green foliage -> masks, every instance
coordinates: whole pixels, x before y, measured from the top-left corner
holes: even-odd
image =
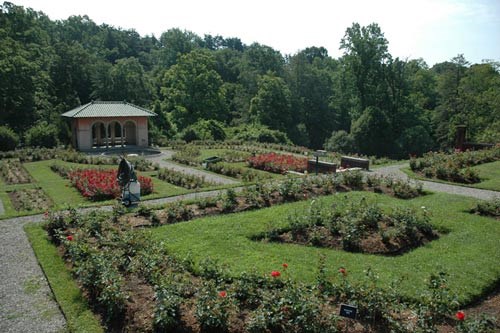
[[[234,135],[230,138],[234,140],[249,141],[253,141],[261,143],[289,144],[290,144],[290,141],[285,133],[275,130],[269,129],[267,126],[255,125],[246,125],[240,126],[232,130],[233,134]]]
[[[500,198],[494,198],[494,199],[483,201],[478,202],[475,207],[470,211],[472,212],[481,215],[490,216],[498,218],[500,218]]]
[[[324,146],[326,150],[334,152],[347,153],[352,153],[356,151],[354,138],[350,134],[343,130],[338,131],[333,131],[331,137],[326,140]]]
[[[45,122],[41,122],[36,125],[32,127],[26,132],[25,137],[25,141],[26,145],[35,147],[42,147],[51,148],[56,146],[58,142],[58,131],[55,125]]]
[[[210,140],[221,141],[225,140],[226,136],[225,130],[223,124],[215,120],[204,120],[202,119],[189,126],[184,130],[180,134],[180,138],[188,143],[192,141],[199,140]]]
[[[0,126],[0,151],[5,151],[14,150],[17,146],[19,143],[19,138],[17,134],[11,129],[7,126]]]

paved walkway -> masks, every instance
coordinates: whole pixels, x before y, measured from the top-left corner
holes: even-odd
[[[35,216],[14,218],[0,221],[0,260],[0,332],[60,332],[65,330],[65,320],[53,297],[47,282],[33,252],[23,228],[26,223],[33,222],[41,222],[43,215]],[[480,199],[488,199],[500,196],[499,192],[475,189],[423,181],[424,189],[439,192],[445,192],[474,197]],[[143,201],[147,205],[154,205],[189,199],[194,199],[217,196],[226,190],[193,193],[174,197]],[[164,151],[161,155],[149,159],[163,166],[174,166],[178,169],[188,170],[197,174],[209,175],[220,179],[229,180],[202,171],[183,167],[163,161],[171,153]],[[399,170],[403,165],[396,165],[373,170],[368,173],[380,175],[391,175],[398,178],[407,179],[407,175]],[[104,206],[96,209],[105,210],[111,210],[112,206]],[[97,208],[87,208],[82,211],[89,211]],[[243,186],[235,189],[237,191],[242,190]]]
[[[206,180],[213,183],[225,185],[232,184],[238,184],[238,181],[221,176],[214,173],[207,172],[197,169],[181,165],[164,160],[169,158],[173,155],[173,151],[167,150],[162,150],[162,153],[158,155],[145,156],[147,159],[159,164],[162,167],[171,169],[182,172],[188,174],[205,177],[205,181]]]

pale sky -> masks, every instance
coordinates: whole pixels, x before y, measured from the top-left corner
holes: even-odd
[[[170,28],[178,28],[191,31],[202,37],[206,34],[240,38],[246,45],[255,42],[273,47],[284,54],[291,54],[310,46],[325,47],[331,56],[337,58],[343,53],[339,50],[340,41],[348,27],[354,22],[367,25],[373,22],[378,23],[389,42],[389,50],[393,57],[414,59],[422,58],[430,65],[448,60],[462,52],[470,63],[479,63],[484,59],[500,60],[500,0],[302,0],[255,0],[249,1],[227,0],[147,0],[137,1],[125,0],[117,1],[95,0],[9,0],[16,4],[42,11],[52,19],[65,19],[72,15],[87,15],[98,24],[104,23],[125,29],[134,29],[143,36],[153,34],[157,37]]]

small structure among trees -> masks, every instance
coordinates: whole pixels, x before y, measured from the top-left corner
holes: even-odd
[[[62,114],[63,117],[71,118],[72,142],[73,146],[80,150],[88,150],[98,147],[118,147],[133,146],[148,147],[148,117],[157,115],[153,112],[127,102],[105,101],[92,101],[92,102],[78,107]]]

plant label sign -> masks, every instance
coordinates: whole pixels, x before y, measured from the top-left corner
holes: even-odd
[[[357,307],[355,306],[345,304],[341,304],[340,311],[339,315],[343,317],[349,318],[352,319],[356,319],[357,311]]]

